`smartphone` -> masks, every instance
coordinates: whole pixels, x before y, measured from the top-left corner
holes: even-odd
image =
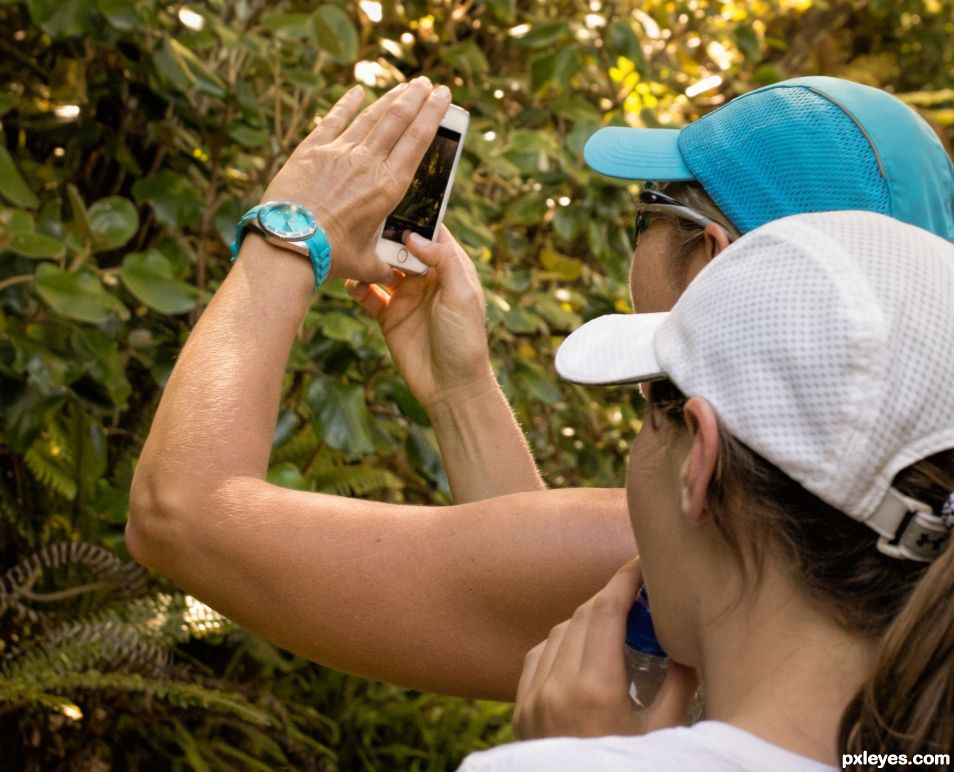
[[[444,216],[464,142],[470,116],[467,111],[455,105],[450,105],[433,141],[426,152],[404,197],[385,221],[376,246],[377,256],[383,261],[407,273],[425,274],[428,267],[409,252],[402,242],[405,232],[410,230],[428,239],[434,239]]]

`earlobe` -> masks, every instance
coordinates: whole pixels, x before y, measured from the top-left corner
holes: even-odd
[[[681,468],[681,504],[683,515],[691,525],[701,524],[707,517],[707,496],[710,482],[715,472],[718,456],[719,440],[719,430],[716,415],[710,404],[701,397],[693,397],[688,400],[684,408],[684,415],[689,434],[691,446]]]

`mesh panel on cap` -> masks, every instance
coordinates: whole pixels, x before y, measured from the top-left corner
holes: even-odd
[[[888,182],[882,177],[875,153],[859,127],[840,107],[804,86],[767,88],[740,97],[683,129],[678,145],[690,169],[726,216],[743,233],[772,220],[796,213],[854,209],[892,214]]]
[[[783,219],[745,236],[698,274],[657,334],[655,349],[661,366],[686,394],[706,397],[733,435],[825,501],[862,520],[878,506],[896,472],[910,463],[954,444],[954,246],[929,233],[873,213],[837,212]]]

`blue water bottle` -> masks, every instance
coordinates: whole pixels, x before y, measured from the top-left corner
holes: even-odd
[[[653,700],[665,676],[668,659],[666,652],[660,646],[653,627],[648,598],[645,587],[641,587],[636,600],[627,617],[625,648],[625,656],[630,682],[629,694],[636,704],[642,707],[648,706]]]

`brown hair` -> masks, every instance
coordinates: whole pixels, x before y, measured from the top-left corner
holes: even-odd
[[[868,677],[843,714],[838,735],[839,754],[881,753],[888,754],[950,753],[954,747],[954,541],[930,564],[888,557],[876,550],[877,533],[827,504],[729,434],[720,422],[720,446],[716,470],[710,483],[709,498],[715,525],[736,557],[747,580],[758,579],[767,549],[775,550],[790,561],[804,591],[830,613],[844,629],[879,641],[876,656]],[[929,505],[937,512],[954,489],[954,448],[930,456],[899,472],[893,483],[898,490]],[[668,418],[671,427],[683,425],[682,408],[686,399],[669,381],[652,384],[649,409]],[[868,769],[850,765],[848,769]]]

